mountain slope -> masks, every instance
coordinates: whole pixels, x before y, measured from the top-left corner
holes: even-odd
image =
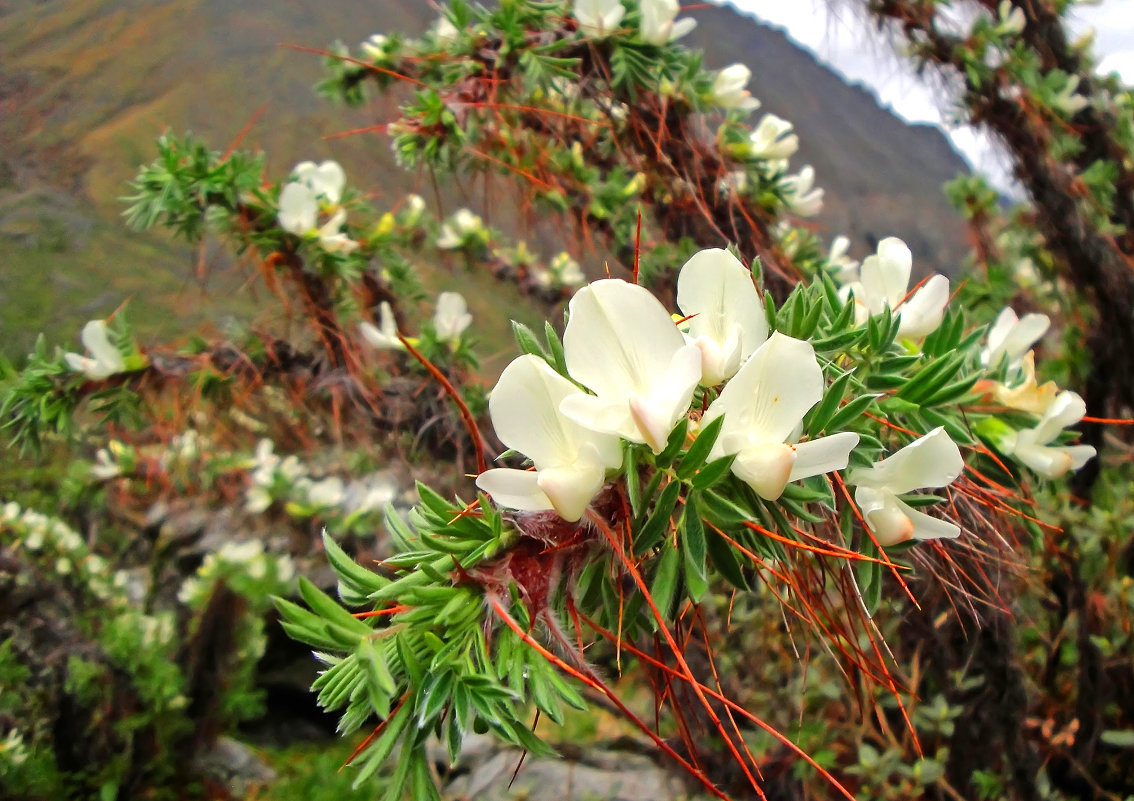
[[[352,182],[381,200],[422,186],[422,176],[397,170],[386,139],[374,134],[327,141],[323,136],[384,120],[381,110],[354,111],[322,102],[310,90],[321,74],[320,57],[279,46],[281,42],[321,47],[339,37],[360,41],[375,31],[422,32],[436,16],[429,3],[392,0],[277,0],[265,7],[229,0],[0,0],[0,142],[0,251],[6,264],[0,274],[0,343],[9,356],[26,351],[35,330],[48,330],[53,341],[72,342],[80,321],[109,312],[134,292],[147,301],[133,305],[131,315],[145,332],[167,335],[225,313],[224,292],[207,313],[200,308],[191,278],[193,256],[156,235],[138,237],[121,227],[118,197],[140,164],[153,157],[152,139],[164,129],[194,132],[222,150],[262,111],[242,144],[268,152],[271,172],[281,176],[299,159],[334,157],[342,161]],[[794,45],[783,34],[725,8],[703,7],[690,13],[700,21],[688,44],[706,48],[709,67],[743,61],[753,69],[752,90],[768,110],[794,122],[803,146],[792,164],[812,163],[826,192],[826,208],[815,224],[826,234],[849,233],[860,256],[884,235],[899,235],[911,244],[919,268],[951,269],[962,251],[962,225],[941,195],[940,184],[965,166],[938,130],[907,126]]]

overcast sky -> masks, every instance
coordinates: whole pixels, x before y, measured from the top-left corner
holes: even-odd
[[[915,76],[908,63],[899,58],[878,36],[871,25],[844,9],[830,10],[828,0],[729,0],[728,4],[767,23],[784,28],[791,37],[850,80],[862,82],[872,89],[882,104],[909,121],[942,124],[943,113],[948,112],[942,101]],[[1073,25],[1075,34],[1080,35],[1093,28],[1096,33],[1096,51],[1102,55],[1100,67],[1103,71],[1119,71],[1127,83],[1134,83],[1134,0],[1107,0],[1099,5],[1080,6],[1074,10]],[[1002,187],[1008,180],[1003,161],[987,142],[967,128],[947,130],[958,149],[978,168],[988,172]]]

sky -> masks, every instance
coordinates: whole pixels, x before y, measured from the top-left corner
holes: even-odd
[[[719,4],[728,4],[765,22],[785,29],[790,37],[851,81],[861,82],[874,92],[880,103],[908,121],[941,125],[959,150],[975,168],[987,173],[996,185],[1005,190],[1012,189],[1006,160],[986,138],[967,126],[959,127],[943,125],[943,119],[948,116],[948,105],[914,74],[911,66],[882,41],[872,26],[846,8],[831,10],[829,0],[725,0],[713,0]],[[1100,68],[1103,72],[1118,71],[1127,83],[1134,83],[1134,0],[1106,0],[1098,5],[1080,5],[1074,9],[1071,20],[1074,35],[1080,36],[1093,29],[1095,33],[1096,52],[1101,54]]]

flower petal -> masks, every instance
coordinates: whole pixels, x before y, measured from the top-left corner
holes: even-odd
[[[495,503],[508,508],[526,511],[540,511],[554,509],[553,504],[542,489],[538,485],[538,472],[503,468],[493,468],[479,475],[476,480],[476,486],[490,495]]]
[[[293,182],[284,186],[279,198],[279,209],[278,218],[281,228],[290,233],[301,236],[314,229],[318,210],[316,197],[306,185]]]
[[[91,320],[84,327],[81,334],[81,341],[98,363],[105,377],[125,369],[125,363],[120,351],[110,340],[108,330],[104,320]]]
[[[922,339],[940,326],[949,297],[949,279],[942,275],[936,275],[931,278],[906,301],[899,306],[900,320],[898,332],[899,336],[914,339]]]
[[[544,360],[532,355],[526,355],[517,358],[505,368],[489,399],[490,414],[497,435],[503,443],[529,457],[540,470],[568,465],[575,462],[583,445],[589,443],[595,447],[604,465],[611,468],[621,465],[621,450],[617,437],[587,429],[560,413],[559,408],[564,399],[572,396],[587,397],[571,382],[557,373]]]
[[[912,265],[912,254],[903,241],[895,237],[888,237],[879,243],[876,254],[869,256],[864,260],[860,269],[860,278],[865,295],[858,299],[867,304],[872,315],[881,313],[888,304],[891,308],[901,301],[907,292]]]
[[[602,486],[605,480],[605,468],[596,462],[585,461],[567,467],[545,469],[538,472],[537,485],[551,502],[557,513],[567,522],[574,522],[580,519],[594,496]]]
[[[867,469],[854,470],[848,478],[849,484],[884,489],[899,495],[919,488],[942,487],[953,482],[963,472],[964,463],[958,447],[949,437],[943,427],[939,427]]]
[[[739,332],[741,362],[768,338],[768,326],[764,304],[753,282],[751,273],[728,251],[721,249],[707,249],[697,253],[686,262],[679,274],[677,290],[677,303],[684,315],[689,316],[689,336],[695,339],[705,337],[716,343],[723,350],[730,339]],[[714,386],[730,374],[710,383]]]
[[[904,512],[895,496],[886,490],[860,486],[855,490],[855,502],[879,545],[887,546],[913,539],[914,523]]]
[[[796,458],[789,478],[789,482],[846,468],[849,460],[849,454],[859,443],[859,435],[852,432],[840,432],[832,435],[795,444]]]
[[[605,279],[594,282],[578,291],[569,303],[570,318],[564,334],[564,350],[569,375],[605,399],[620,398],[628,402],[630,394],[650,395],[653,384],[665,381],[665,372],[675,352],[685,346],[684,339],[659,301],[645,288],[617,279]]]
[[[781,443],[768,443],[751,446],[739,452],[732,466],[732,472],[751,487],[759,496],[768,500],[776,500],[781,494],[789,481],[796,458],[796,453],[792,446]]]
[[[776,331],[764,344],[759,347],[726,386],[707,412],[704,419],[706,423],[725,413],[726,419],[721,433],[742,433],[752,442],[783,443],[808,410],[822,399],[823,375],[810,343],[788,337]]]

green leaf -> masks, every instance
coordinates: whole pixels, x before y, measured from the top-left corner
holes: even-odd
[[[662,550],[661,557],[657,561],[657,569],[653,579],[650,591],[654,603],[662,616],[667,620],[672,618],[674,601],[678,584],[678,569],[681,563],[681,552],[676,548],[668,546]]]
[[[723,415],[716,418],[701,430],[681,461],[676,471],[679,479],[687,480],[703,466],[719,435],[724,423]]]
[[[704,532],[708,556],[715,568],[734,586],[742,590],[749,590],[749,584],[743,573],[742,566],[735,550],[718,532],[711,527],[705,527]]]
[[[684,513],[679,531],[680,544],[683,556],[684,571],[688,595],[694,603],[698,602],[708,588],[706,569],[707,549],[703,522],[700,516],[695,492],[686,497]]]
[[[554,328],[549,321],[545,321],[545,338],[547,342],[549,358],[548,360],[555,370],[564,376],[568,375],[563,346]]]
[[[343,601],[353,606],[364,605],[369,594],[388,584],[389,580],[382,576],[357,564],[323,528],[322,536],[323,546],[329,562],[339,578],[338,592]]]
[[[827,423],[836,411],[846,391],[847,386],[853,374],[853,370],[841,374],[831,383],[819,404],[811,413],[807,427],[807,431],[812,434],[817,434],[824,431]]]
[[[703,490],[712,487],[728,475],[735,460],[737,454],[732,454],[720,458],[708,463],[695,474],[691,483],[695,490]]]
[[[634,554],[645,554],[660,543],[668,530],[668,526],[677,504],[682,486],[679,481],[670,481],[662,491],[652,513],[641,528],[634,540]]]
[[[673,431],[669,435],[666,446],[653,460],[660,470],[668,467],[674,460],[684,444],[687,434],[689,421],[687,417],[683,417]]]
[[[877,396],[873,395],[863,395],[848,402],[837,412],[833,416],[825,429],[829,432],[839,432],[850,422],[861,416],[875,401]]]

